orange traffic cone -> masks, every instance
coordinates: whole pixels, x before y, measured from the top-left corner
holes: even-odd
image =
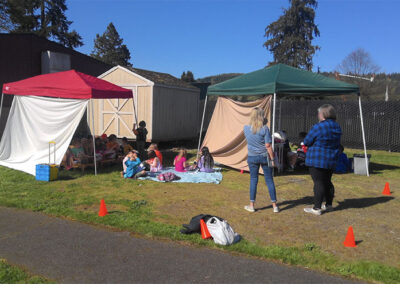
[[[382,193],[383,195],[387,195],[389,196],[391,195],[390,186],[389,188],[389,184],[390,183],[386,182],[384,189]]]
[[[345,241],[343,242],[345,243],[343,243],[345,247],[356,247],[355,239],[352,226],[349,226]]]
[[[208,230],[207,226],[202,218],[200,221],[201,234],[203,239],[207,239],[212,237]]]
[[[102,199],[100,205],[100,207],[98,215],[100,217],[102,217],[108,214],[106,206],[104,199]]]

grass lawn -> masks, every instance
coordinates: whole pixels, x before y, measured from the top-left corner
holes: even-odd
[[[6,168],[0,166],[0,205],[28,209],[89,223],[100,224],[119,229],[131,231],[147,237],[159,237],[196,245],[203,245],[278,261],[289,264],[302,266],[335,274],[388,283],[400,283],[400,223],[398,217],[400,213],[399,189],[400,179],[400,153],[391,153],[380,151],[370,151],[372,172],[371,177],[357,176],[352,174],[334,175],[333,180],[336,190],[336,196],[334,202],[335,211],[321,216],[306,215],[302,208],[312,204],[312,181],[307,173],[297,173],[275,177],[279,205],[282,211],[278,214],[273,214],[265,184],[259,184],[256,208],[257,212],[252,214],[242,209],[249,199],[249,174],[226,169],[223,173],[224,177],[221,184],[191,184],[125,180],[120,178],[120,167],[116,166],[101,170],[96,178],[90,170],[84,176],[78,171],[70,172],[62,171],[58,181],[48,183],[35,181],[33,176]],[[183,235],[178,232],[182,223],[188,223],[191,217],[202,213],[214,214],[226,219],[237,232],[243,236],[244,240],[230,247],[215,246],[212,241],[203,241],[199,235]],[[353,225],[358,248],[343,248],[343,242],[349,225]],[[100,199],[105,199],[110,214],[103,218],[97,217]],[[392,197],[380,195],[386,182],[391,183]],[[164,152],[165,159],[171,162],[174,152]],[[346,154],[363,152],[359,150],[346,150]]]
[[[54,283],[44,278],[37,276],[33,276],[28,273],[22,269],[19,268],[15,266],[13,266],[7,263],[4,259],[0,259],[0,283],[5,283],[9,284],[16,283],[43,284],[41,283],[46,284]]]

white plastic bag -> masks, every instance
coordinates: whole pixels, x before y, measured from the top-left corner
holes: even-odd
[[[222,220],[222,221],[215,217],[213,217],[208,220],[206,224],[209,231],[213,239],[216,244],[225,245],[230,245],[239,241],[240,237],[238,234],[233,231],[232,227],[228,224],[226,220]]]

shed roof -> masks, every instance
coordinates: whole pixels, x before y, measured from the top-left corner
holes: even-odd
[[[130,67],[125,67],[129,70],[157,84],[175,87],[186,88],[195,89],[199,89],[192,85],[169,74],[165,73],[158,72],[152,71],[136,68]]]

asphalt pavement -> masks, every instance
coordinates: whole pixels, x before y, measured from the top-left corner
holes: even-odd
[[[0,258],[4,258],[10,263],[27,269],[30,273],[43,276],[61,283],[352,283],[352,281],[296,267],[292,267],[253,258],[234,255],[216,250],[204,248],[196,248],[171,242],[166,242],[135,237],[127,232],[115,232],[98,227],[67,220],[29,211],[0,207]]]

